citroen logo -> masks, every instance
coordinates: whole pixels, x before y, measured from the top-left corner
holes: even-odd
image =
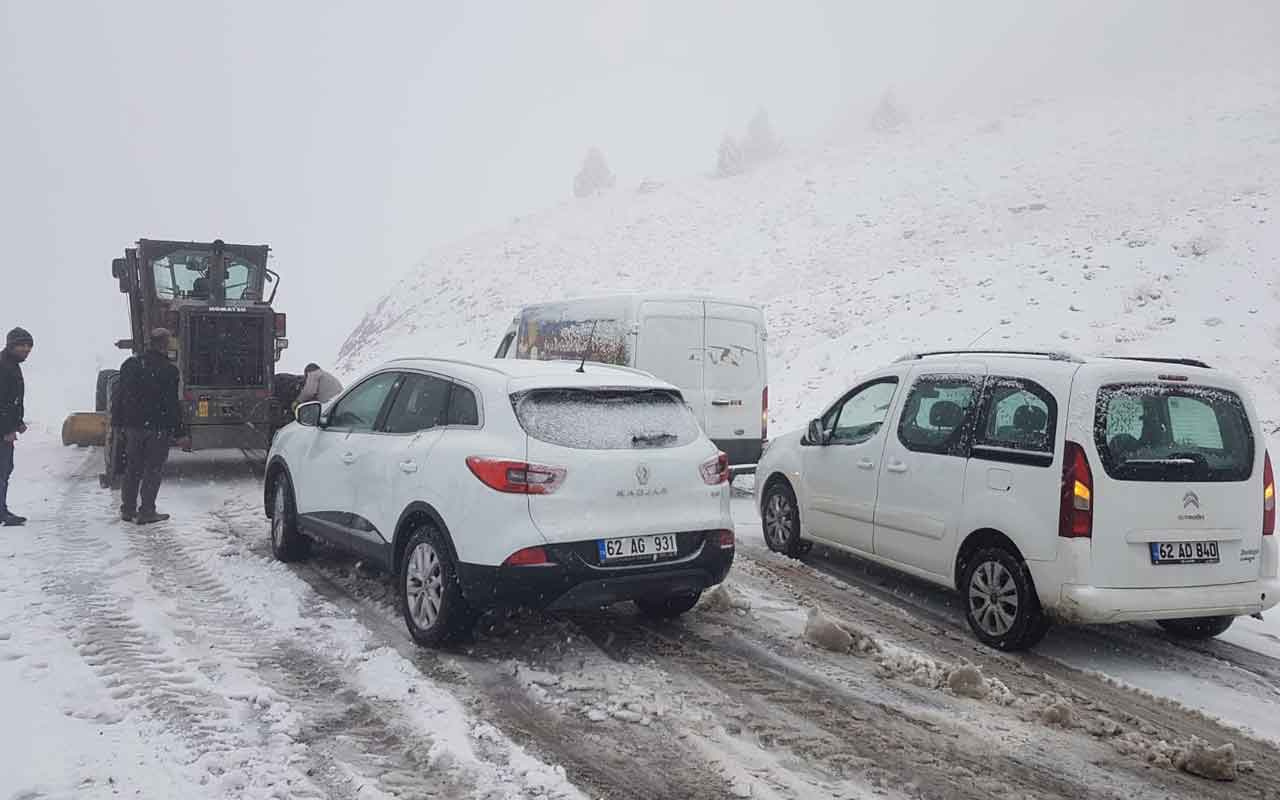
[[[1201,506],[1199,496],[1193,491],[1188,491],[1183,498],[1183,504],[1184,510],[1191,509],[1193,508],[1198,511]]]
[[[650,477],[650,471],[647,465],[641,463],[636,469],[636,477],[637,481],[640,486],[645,486],[648,484]]]

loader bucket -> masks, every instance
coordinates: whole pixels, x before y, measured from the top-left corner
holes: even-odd
[[[83,447],[105,445],[108,428],[108,419],[106,414],[93,412],[76,412],[67,417],[62,428],[62,439],[64,446],[73,445]]]

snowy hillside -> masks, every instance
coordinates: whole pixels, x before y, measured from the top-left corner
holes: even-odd
[[[1252,382],[1269,431],[1280,425],[1280,333],[1275,316],[1280,287],[1280,218],[1274,209],[1280,176],[1280,85],[1255,76],[1228,75],[1117,86],[1108,98],[1042,100],[1001,118],[959,118],[919,123],[907,130],[790,154],[737,178],[694,177],[641,192],[626,187],[597,198],[573,201],[432,253],[373,308],[342,348],[339,367],[350,374],[404,354],[490,356],[517,307],[528,302],[630,289],[694,289],[764,303],[771,330],[770,367],[775,424],[797,426],[860,373],[911,350],[957,346],[1036,347],[1091,353],[1194,356],[1233,370]]]

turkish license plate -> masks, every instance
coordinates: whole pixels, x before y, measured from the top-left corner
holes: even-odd
[[[598,540],[599,559],[601,563],[607,563],[638,560],[648,560],[653,561],[675,557],[678,553],[678,541],[675,533]]]
[[[200,417],[205,418],[209,416],[210,403],[206,400],[202,400],[198,402],[197,411],[197,415]]]
[[[1175,564],[1190,564],[1219,563],[1220,559],[1219,550],[1219,543],[1215,541],[1206,542],[1180,542],[1164,543],[1156,542],[1150,543],[1151,560],[1154,565]]]

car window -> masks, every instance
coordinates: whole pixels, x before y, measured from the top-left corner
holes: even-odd
[[[539,441],[576,449],[603,450],[669,448],[685,446],[698,439],[700,431],[696,418],[677,392],[663,390],[603,389],[564,388],[535,390],[512,397],[519,422],[529,436]]]
[[[1210,387],[1132,384],[1103,386],[1099,393],[1095,426],[1096,444],[1108,475],[1117,480],[1222,482],[1247,480],[1251,477],[1255,451],[1252,429],[1242,400],[1235,393]]]
[[[823,427],[830,433],[829,440],[832,444],[856,444],[868,441],[877,435],[888,415],[897,386],[897,379],[889,379],[869,385],[854,392],[829,415]]]
[[[451,383],[446,380],[432,376],[411,373],[407,374],[387,416],[384,431],[391,433],[413,433],[434,428],[444,423],[449,401]]]
[[[455,384],[451,393],[447,424],[461,426],[478,426],[480,422],[477,401],[474,392],[466,387]]]
[[[1057,404],[1051,393],[1036,383],[1020,379],[1000,377],[989,379],[975,444],[982,446],[1042,454],[1053,454],[1057,420]]]
[[[394,384],[401,377],[399,373],[387,372],[371,377],[353,389],[336,404],[330,416],[328,427],[352,431],[372,430]]]
[[[982,380],[980,376],[962,375],[925,375],[915,383],[905,401],[899,427],[899,439],[908,450],[950,455],[963,455],[965,425],[971,423],[973,409]]]

